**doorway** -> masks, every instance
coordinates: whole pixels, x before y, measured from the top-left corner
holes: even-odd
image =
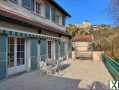
[[[25,39],[20,37],[8,37],[8,75],[10,75],[25,71],[26,70],[26,66],[25,53],[26,49],[25,51]]]

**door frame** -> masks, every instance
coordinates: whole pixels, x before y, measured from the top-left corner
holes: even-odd
[[[24,60],[24,65],[21,65],[17,66],[17,52],[16,54],[17,48],[17,38],[23,38],[23,37],[19,37],[9,36],[8,38],[9,40],[9,37],[13,37],[14,39],[14,67],[8,67],[8,76],[11,75],[16,74],[22,72],[26,70],[26,50],[27,52],[26,47],[26,39],[24,38],[25,42],[24,45],[25,43],[24,52],[24,58],[25,62]],[[9,45],[9,44],[8,43],[8,45]]]
[[[47,54],[48,60],[54,60],[55,58],[55,41],[51,40],[49,40],[47,42]],[[49,58],[48,53],[48,42],[50,41],[51,43],[51,58]]]

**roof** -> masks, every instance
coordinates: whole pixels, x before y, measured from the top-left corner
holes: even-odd
[[[54,0],[49,0],[51,1],[48,0],[49,2],[55,6],[62,12],[67,16],[70,17],[72,16],[63,8]]]
[[[84,42],[89,42],[93,41],[93,36],[91,35],[81,35],[77,34],[72,40],[74,42],[79,42],[77,41]]]
[[[1,16],[11,20],[13,21],[11,22],[16,21],[21,22],[27,25],[30,25],[36,27],[40,29],[42,29],[52,32],[60,34],[67,36],[71,36],[70,37],[72,36],[67,32],[56,28],[45,24],[41,22],[35,21],[29,20],[31,19],[26,18],[21,15],[19,15],[15,12],[7,10],[6,8],[0,7],[0,18]]]

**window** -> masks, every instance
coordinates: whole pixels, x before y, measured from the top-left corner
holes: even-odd
[[[25,64],[25,39],[23,38],[19,38],[9,37],[8,40],[8,65],[9,67],[13,67],[23,65]]]
[[[62,25],[65,25],[65,17],[62,17]]]
[[[25,59],[24,61],[25,57],[25,42],[24,38],[17,38],[17,66],[22,65],[24,65],[25,61],[24,63]]]
[[[47,19],[50,19],[50,5],[48,4],[46,4],[45,11],[45,15]]]
[[[27,9],[34,11],[34,0],[22,0],[22,6]]]
[[[36,2],[36,13],[40,14],[41,12],[41,6],[39,2]]]
[[[51,58],[51,41],[48,41],[48,58]]]
[[[52,8],[51,15],[52,21],[55,22],[56,20],[55,16],[56,16],[55,10]]]
[[[18,0],[8,0],[16,4],[18,4]]]
[[[59,24],[59,21],[60,17],[59,13],[55,11],[56,10],[52,8],[51,11],[51,15],[52,21],[58,24]]]
[[[56,23],[59,24],[59,21],[60,17],[57,13],[56,15]]]
[[[14,41],[15,41],[13,37],[9,37],[8,40],[8,65],[9,67],[13,67],[14,65],[14,53],[15,55],[14,50],[15,45],[14,47]]]

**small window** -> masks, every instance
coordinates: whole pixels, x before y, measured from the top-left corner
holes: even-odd
[[[62,25],[65,25],[65,17],[62,17]]]
[[[22,6],[27,9],[33,11],[34,11],[34,0],[22,0]]]
[[[18,4],[18,0],[8,0],[11,1],[13,3]]]
[[[56,23],[59,24],[59,21],[60,17],[57,13],[56,15]]]
[[[39,2],[36,2],[36,13],[40,14],[41,12],[41,6]]]
[[[46,4],[45,11],[45,15],[47,19],[50,19],[50,5],[48,4]]]
[[[55,10],[52,8],[51,15],[52,21],[55,22],[56,20],[55,16],[56,16]]]

